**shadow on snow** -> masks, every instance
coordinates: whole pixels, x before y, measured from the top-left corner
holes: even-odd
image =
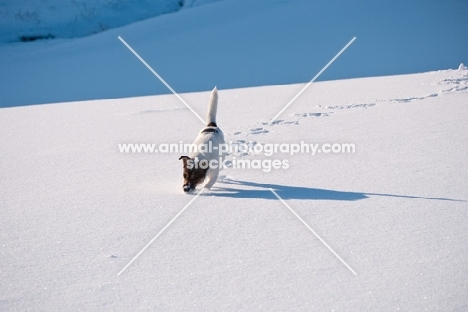
[[[424,199],[466,202],[466,200],[462,200],[446,198],[434,198],[417,196],[413,196],[378,193],[352,192],[296,186],[291,186],[275,184],[261,183],[243,181],[237,180],[226,179],[219,181],[223,184],[245,186],[247,186],[252,189],[243,189],[228,187],[217,187],[213,189],[213,194],[222,197],[245,198],[252,198],[277,199],[269,189],[273,189],[282,199],[319,200],[355,201],[368,198],[371,196],[378,196],[402,198]]]

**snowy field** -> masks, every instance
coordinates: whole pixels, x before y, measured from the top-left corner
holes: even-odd
[[[208,0],[158,1],[131,1],[57,0],[0,1],[0,311],[409,311],[468,311],[468,136],[468,69],[459,63],[468,63],[467,1],[394,1],[342,0],[334,1]],[[122,37],[203,117],[212,87],[219,86],[218,124],[235,147],[247,143],[254,147],[305,143],[317,145],[322,152],[293,154],[279,151],[271,155],[234,151],[227,158],[230,164],[212,189],[198,196],[183,193],[181,153],[120,153],[119,144],[190,144],[203,125],[116,37]],[[358,39],[274,122],[269,122],[354,35]],[[264,164],[275,159],[288,166],[270,170],[233,168],[238,160]],[[192,204],[125,270],[126,265],[192,200]],[[355,153],[326,153],[325,145],[353,144]],[[313,235],[270,190],[274,190],[324,241]],[[20,43],[22,34],[55,34],[48,39]],[[344,262],[334,255],[322,242],[326,242]],[[171,11],[176,13],[135,21]]]
[[[0,310],[147,310],[314,311],[464,311],[468,309],[468,209],[467,166],[468,70],[446,70],[412,75],[333,81],[313,84],[274,124],[267,123],[300,89],[303,85],[271,86],[220,91],[218,121],[225,133],[227,141],[264,143],[355,143],[355,154],[275,154],[269,158],[289,159],[289,169],[277,169],[267,173],[257,169],[224,169],[220,180],[209,193],[204,193],[119,277],[119,271],[195,196],[183,194],[180,154],[121,154],[118,143],[190,143],[201,126],[201,122],[172,95],[7,108],[0,110],[1,149],[0,290]],[[269,190],[274,189],[356,272],[355,277]],[[209,92],[182,94],[200,115],[204,115]],[[265,155],[235,154],[228,159],[268,159]]]

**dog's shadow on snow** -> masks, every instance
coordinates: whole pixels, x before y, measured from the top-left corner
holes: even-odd
[[[444,198],[436,198],[413,196],[391,194],[375,193],[354,192],[333,190],[296,186],[292,186],[273,184],[268,184],[227,179],[225,178],[218,182],[217,187],[213,188],[213,195],[222,197],[245,198],[253,198],[276,199],[275,195],[269,190],[272,189],[283,199],[318,200],[353,201],[365,199],[371,196],[378,196],[404,198],[424,199],[467,202],[463,200]],[[243,188],[223,187],[222,184],[244,186],[249,188]]]
[[[213,195],[224,197],[247,198],[277,199],[274,194],[270,190],[271,187],[281,198],[286,199],[321,200],[336,200],[353,201],[367,198],[368,197],[365,193],[351,192],[347,192],[331,190],[313,188],[294,186],[290,186],[274,184],[267,184],[235,180],[227,179],[222,179],[214,190]],[[247,186],[248,188],[243,188],[223,187],[222,184],[243,186]]]

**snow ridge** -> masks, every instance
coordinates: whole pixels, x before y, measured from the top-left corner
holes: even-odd
[[[148,0],[132,1],[107,0],[20,0],[18,1],[0,1],[0,38],[0,42],[32,41],[46,39],[83,37],[152,17],[178,11],[183,7],[185,1],[177,0],[164,0],[152,1]]]

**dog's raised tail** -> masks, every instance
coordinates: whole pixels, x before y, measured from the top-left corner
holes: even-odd
[[[213,126],[217,127],[216,120],[217,109],[218,99],[218,94],[216,86],[212,91],[207,115],[207,126]]]

